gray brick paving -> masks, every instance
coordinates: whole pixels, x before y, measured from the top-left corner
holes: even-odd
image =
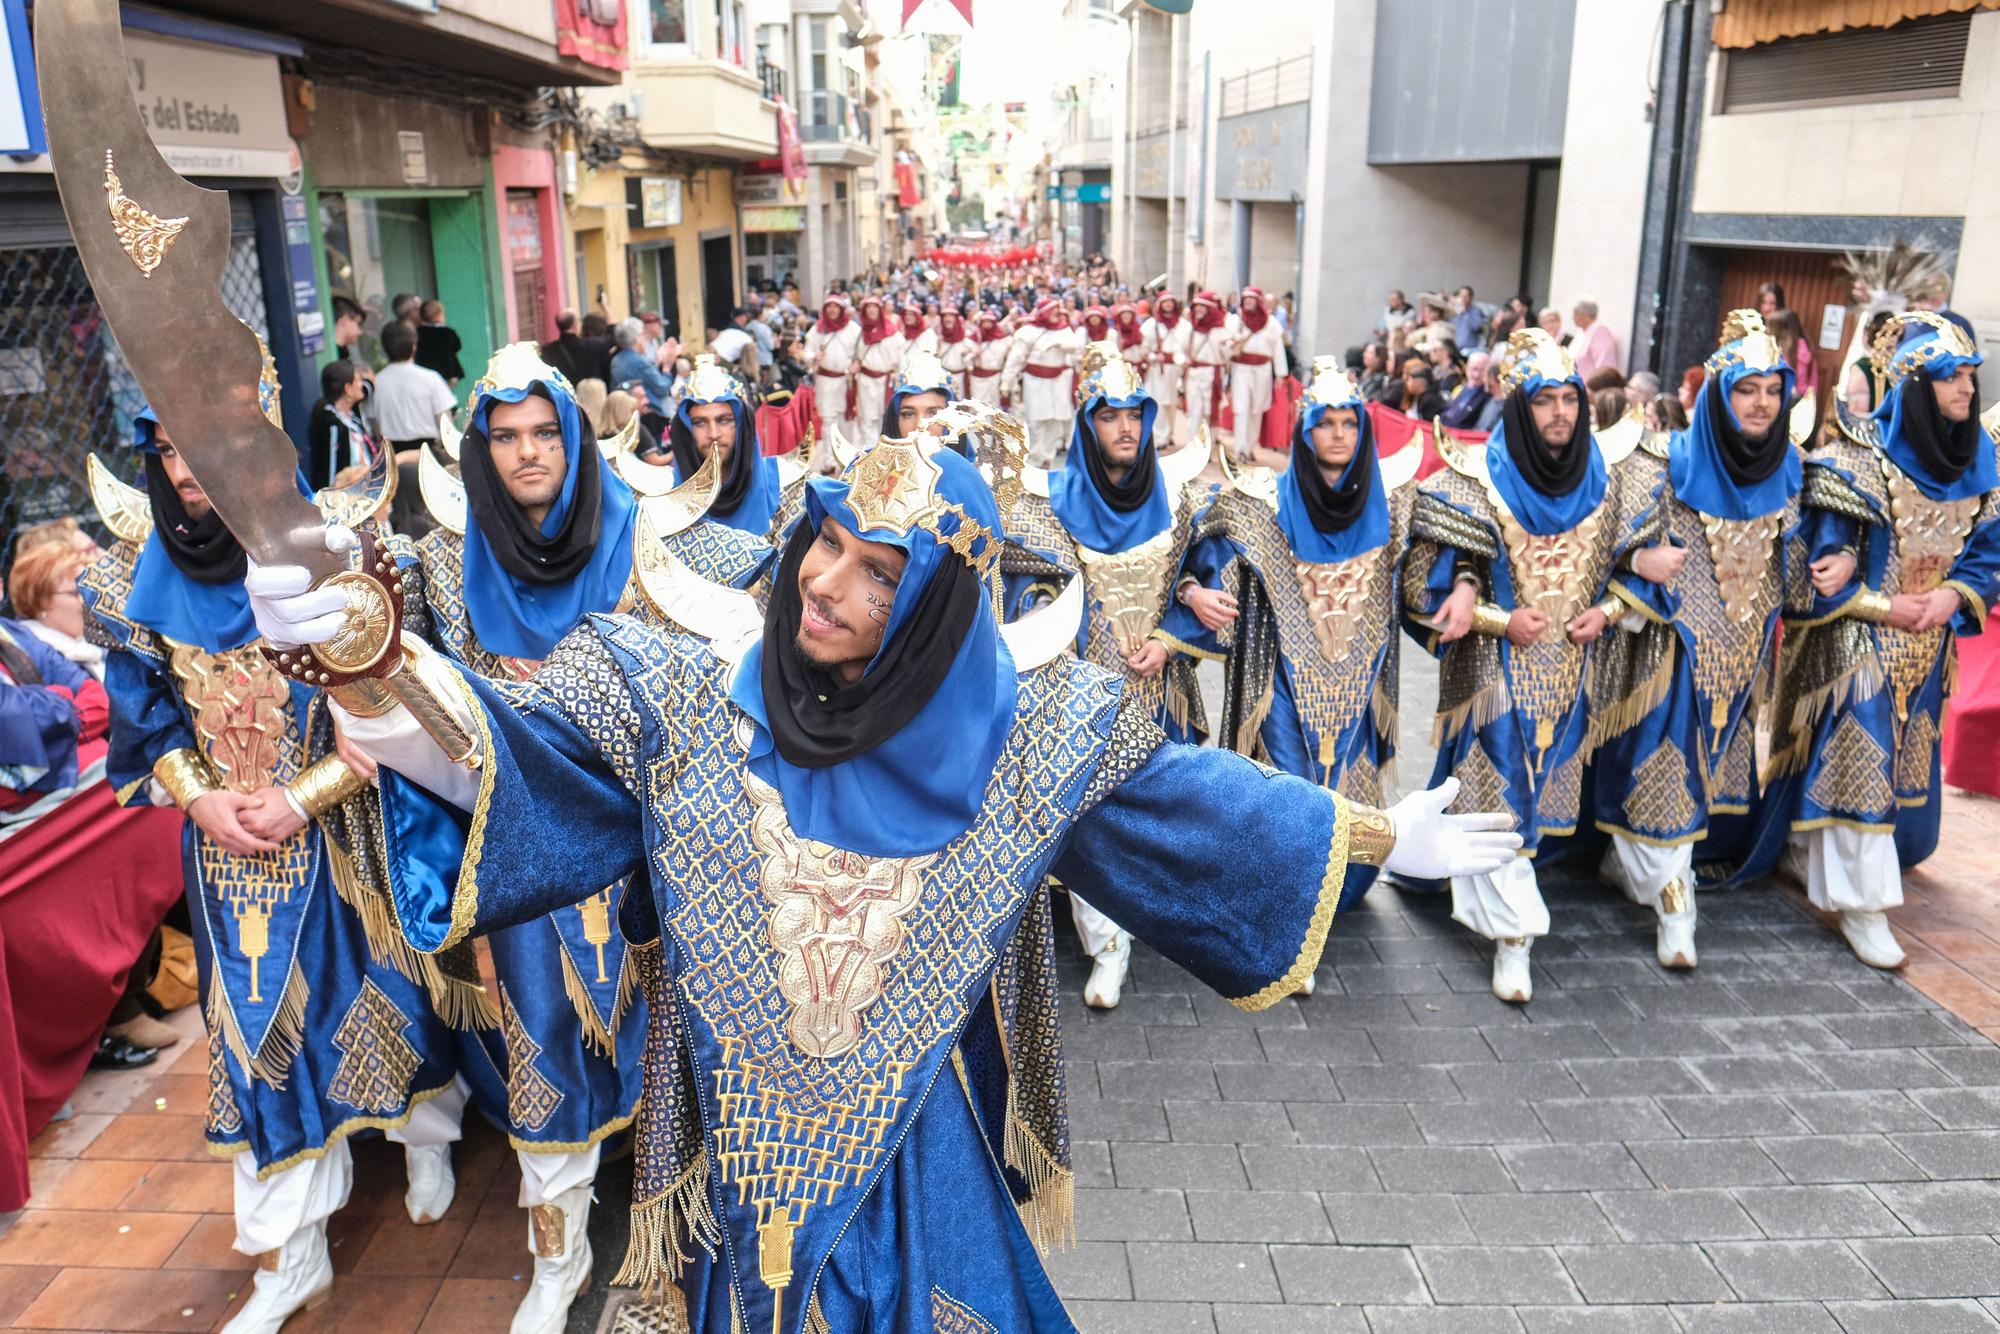
[[[2000,1326],[2000,1050],[1901,981],[1859,965],[1831,932],[1773,887],[1702,898],[1701,969],[1672,975],[1653,964],[1649,916],[1584,876],[1587,854],[1544,873],[1555,931],[1536,947],[1536,1001],[1516,1008],[1490,998],[1486,948],[1450,921],[1448,898],[1381,887],[1336,922],[1317,994],[1250,1016],[1205,993],[1187,973],[1140,946],[1125,1004],[1107,1015],[1079,1005],[1084,963],[1061,933],[1080,1242],[1049,1259],[1055,1285],[1084,1331],[1222,1334],[1792,1334],[1951,1334]],[[1405,700],[1405,784],[1428,773],[1426,696]]]

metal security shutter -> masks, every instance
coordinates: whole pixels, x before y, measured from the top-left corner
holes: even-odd
[[[1788,106],[1956,96],[1960,88],[1972,15],[1959,13],[1905,23],[1882,29],[1861,29],[1784,39],[1725,53],[1720,108],[1722,114]]]

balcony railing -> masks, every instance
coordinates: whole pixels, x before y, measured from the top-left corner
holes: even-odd
[[[1311,95],[1312,55],[1308,53],[1250,70],[1221,82],[1219,116],[1228,117],[1308,101]]]
[[[783,68],[773,64],[760,55],[757,61],[757,72],[765,99],[773,101],[786,100],[788,95],[788,72]]]
[[[806,96],[800,133],[803,140],[815,142],[831,142],[843,140],[871,141],[871,114],[868,109],[838,92],[823,89],[810,91]]]

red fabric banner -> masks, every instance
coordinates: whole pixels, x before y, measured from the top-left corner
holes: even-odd
[[[73,1092],[97,1046],[103,1025],[123,991],[129,969],[174,900],[183,893],[180,845],[183,816],[167,808],[119,809],[109,784],[100,777],[0,845],[0,1214],[22,1207],[28,1195],[27,1145]],[[85,768],[103,756],[105,742],[84,744],[78,759]]]
[[[555,8],[559,54],[572,57],[599,68],[622,71],[629,67],[626,38],[627,4],[607,5],[601,0],[555,0]],[[615,15],[609,23],[594,15],[611,10]]]
[[[756,428],[762,455],[782,455],[796,450],[815,420],[815,398],[812,386],[808,383],[799,388],[783,406],[763,405],[756,410]]]
[[[2000,798],[2000,619],[1995,619],[1977,636],[1956,639],[1959,673],[1958,684],[1945,718],[1942,755],[1943,779],[1952,785]]]

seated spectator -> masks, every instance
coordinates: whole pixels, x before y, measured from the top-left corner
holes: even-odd
[[[1481,350],[1466,358],[1464,381],[1442,411],[1439,420],[1448,428],[1490,433],[1498,422],[1504,406],[1504,396],[1493,393],[1489,381],[1491,362],[1490,354]]]
[[[1593,395],[1604,389],[1616,389],[1622,392],[1626,383],[1626,376],[1615,367],[1602,367],[1585,376],[1584,381],[1587,392]]]
[[[608,438],[622,432],[636,415],[640,420],[639,438],[633,451],[646,462],[665,464],[670,461],[670,455],[663,444],[662,437],[651,429],[648,422],[646,391],[643,383],[635,381],[626,386],[611,391],[605,401],[599,438]]]
[[[32,806],[41,798],[76,786],[79,743],[104,737],[109,725],[109,702],[102,686],[89,672],[72,663],[21,622],[0,620],[0,816]]]
[[[1660,395],[1662,387],[1659,377],[1650,371],[1639,371],[1628,377],[1624,389],[1628,402],[1636,406],[1644,406]]]
[[[1593,429],[1599,431],[1605,430],[1623,418],[1630,409],[1621,386],[1607,386],[1592,391],[1590,398],[1592,409]]]
[[[1780,308],[1767,318],[1767,324],[1778,345],[1782,357],[1794,370],[1795,392],[1799,397],[1816,396],[1820,381],[1820,373],[1813,349],[1805,335],[1802,324],[1797,314],[1789,308]]]
[[[800,387],[810,382],[812,373],[800,357],[801,339],[796,333],[787,333],[781,337],[778,343],[775,367],[778,389],[795,393]]]
[[[1412,355],[1404,361],[1397,400],[1390,405],[1412,418],[1427,421],[1435,420],[1442,412],[1445,398],[1436,388],[1434,371],[1421,357]]]
[[[1456,393],[1465,378],[1461,369],[1459,345],[1452,338],[1438,338],[1431,341],[1426,349],[1427,357],[1440,392],[1448,397]]]
[[[1386,394],[1390,377],[1389,353],[1386,344],[1380,341],[1371,341],[1362,348],[1362,365],[1358,386],[1364,398],[1370,401],[1382,401]]]
[[[30,633],[66,660],[101,682],[104,675],[105,651],[85,639],[85,608],[76,581],[86,563],[66,545],[42,543],[17,556],[6,583],[16,616]]]
[[[587,377],[573,381],[575,400],[582,415],[601,439],[616,432],[604,428],[604,412],[608,397],[608,391],[605,381],[592,377]]]

